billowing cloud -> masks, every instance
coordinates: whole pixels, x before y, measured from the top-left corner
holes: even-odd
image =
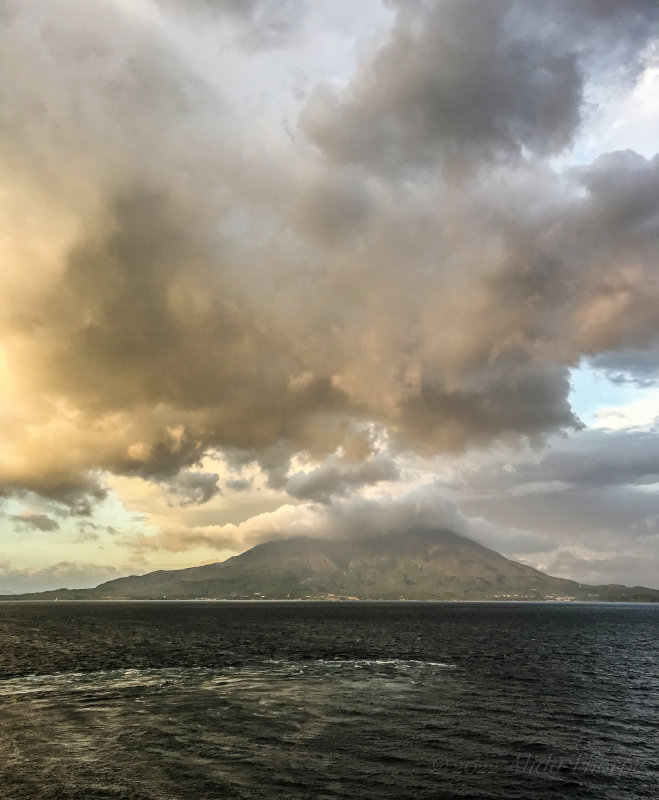
[[[519,155],[526,150],[543,156],[568,147],[582,119],[584,86],[594,59],[601,68],[606,49],[616,49],[615,62],[634,72],[642,67],[634,57],[656,32],[659,17],[649,0],[626,3],[574,3],[567,0],[547,4],[516,0],[441,0],[431,3],[394,1],[398,15],[389,39],[372,59],[366,60],[347,89],[338,94],[325,87],[318,89],[302,115],[303,128],[328,157],[342,163],[357,163],[382,174],[448,165],[470,169],[486,160]],[[631,50],[631,61],[621,60]]]
[[[270,92],[269,74],[288,74],[285,52],[314,11],[310,4],[140,2],[39,1],[7,3],[0,44],[7,86],[1,100],[0,162],[5,193],[0,200],[7,223],[0,256],[0,378],[4,389],[0,481],[3,493],[36,492],[83,514],[105,495],[104,472],[159,481],[182,503],[207,503],[218,490],[215,475],[198,472],[205,453],[223,451],[232,463],[255,461],[294,498],[325,500],[396,475],[396,468],[379,455],[373,429],[385,437],[392,452],[446,453],[498,442],[538,441],[557,430],[580,426],[568,403],[569,369],[583,358],[649,350],[659,337],[659,161],[630,152],[612,153],[576,167],[569,147],[588,120],[592,87],[632,85],[647,64],[659,17],[656,3],[453,1],[394,3],[391,31],[364,53],[353,76],[302,97],[296,75]],[[308,475],[289,475],[290,458],[301,452],[325,464]]]

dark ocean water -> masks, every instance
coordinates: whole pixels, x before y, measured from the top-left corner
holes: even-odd
[[[659,797],[659,606],[554,604],[61,603],[0,604],[0,797],[18,800],[110,798],[156,800],[268,798],[488,798],[633,800]]]

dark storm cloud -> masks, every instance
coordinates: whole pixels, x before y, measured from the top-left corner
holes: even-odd
[[[221,491],[218,485],[219,475],[215,473],[206,473],[183,470],[172,480],[167,483],[168,493],[178,498],[179,504],[183,506],[205,504]]]
[[[659,454],[656,431],[631,431],[585,430],[566,438],[554,438],[546,451],[528,459],[510,463],[480,466],[462,473],[465,483],[475,493],[499,494],[536,485],[560,484],[568,488],[612,487],[630,485],[641,486],[659,482]]]
[[[73,483],[44,487],[40,485],[37,492],[47,499],[51,499],[65,507],[61,513],[82,517],[91,515],[96,505],[107,497],[108,489],[92,476],[86,480]]]
[[[618,57],[630,51],[635,54],[644,42],[650,41],[659,19],[656,7],[647,2],[584,3],[501,0],[440,0],[431,3],[395,2],[398,16],[388,42],[360,69],[348,88],[338,95],[327,88],[320,88],[302,114],[302,127],[326,155],[338,162],[364,164],[382,174],[446,163],[469,169],[487,159],[520,154],[524,149],[540,155],[561,151],[570,143],[582,118],[583,90],[590,59],[602,59],[607,48],[618,49]]]
[[[503,366],[501,374],[488,381],[486,389],[445,390],[439,381],[434,385],[429,381],[422,386],[418,394],[403,403],[401,419],[403,430],[419,438],[419,449],[423,450],[422,439],[427,436],[427,450],[460,450],[466,439],[484,444],[491,439],[493,429],[501,434],[522,432],[532,435],[551,427],[575,426],[575,420],[566,398],[568,382],[565,370],[548,367],[544,369],[531,361],[525,353],[521,359],[513,357],[507,366],[508,354],[503,353],[498,360]],[[437,426],[436,419],[451,419],[451,426]]]
[[[265,42],[282,42],[296,24],[297,4],[164,3],[138,11],[119,3],[9,2],[0,47],[8,78],[1,102],[0,152],[12,225],[2,260],[1,364],[11,400],[3,442],[0,483],[5,492],[32,489],[83,513],[103,497],[102,470],[170,482],[187,502],[208,500],[213,481],[190,477],[206,452],[221,449],[238,463],[257,460],[275,488],[285,487],[290,459],[297,451],[319,460],[339,451],[362,465],[290,480],[297,495],[325,497],[384,478],[369,476],[376,450],[369,423],[388,435],[392,447],[433,453],[505,440],[538,439],[560,428],[579,427],[567,401],[569,368],[587,356],[650,348],[659,334],[657,271],[659,242],[657,162],[631,153],[610,154],[590,165],[560,170],[543,159],[568,147],[586,113],[585,87],[595,80],[632,80],[659,19],[659,7],[645,3],[440,2],[400,4],[389,39],[363,61],[344,90],[320,89],[304,107],[293,137],[246,79],[224,74],[217,47],[203,50],[215,30],[237,61],[265,57],[245,43],[248,30]]]
[[[331,458],[312,471],[294,473],[288,480],[284,488],[288,494],[299,499],[306,499],[324,503],[330,502],[331,497],[345,495],[350,491],[360,487],[375,484],[381,481],[395,481],[401,476],[395,463],[390,457],[383,454],[377,454],[361,462],[351,463],[339,458]]]
[[[31,491],[35,493],[46,500],[53,502],[53,512],[56,516],[65,517],[71,516],[82,517],[87,517],[91,515],[95,507],[107,497],[108,490],[93,472],[82,474],[71,480],[61,480],[61,473],[54,468],[49,474],[39,474],[28,482],[6,482],[2,488],[3,492],[7,494],[14,494],[29,500]]]
[[[581,329],[577,335],[577,345],[585,352],[600,353],[619,349],[623,350],[647,348],[656,345],[659,329],[659,274],[654,263],[659,245],[659,157],[648,160],[630,150],[603,155],[588,167],[578,170],[580,181],[589,193],[589,203],[582,211],[582,228],[579,232],[590,251],[587,262],[580,278],[587,293],[576,316]],[[577,252],[580,245],[575,238],[573,246]]]

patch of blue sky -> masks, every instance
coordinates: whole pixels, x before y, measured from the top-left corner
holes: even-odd
[[[632,383],[616,383],[608,378],[606,371],[592,367],[588,362],[583,362],[577,367],[572,369],[570,375],[571,390],[569,396],[569,401],[574,412],[585,425],[589,427],[596,426],[598,422],[598,412],[605,408],[613,408],[629,405],[641,399],[645,394],[644,390]]]

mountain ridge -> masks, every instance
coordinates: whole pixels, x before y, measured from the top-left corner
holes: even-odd
[[[331,599],[374,600],[570,600],[659,602],[659,590],[618,585],[592,586],[552,576],[510,559],[468,538],[445,529],[420,529],[403,533],[336,539],[327,539],[301,536],[266,542],[221,562],[175,570],[159,570],[142,575],[121,577],[88,589],[60,589],[36,593],[0,595],[0,600],[114,600],[199,599],[244,600],[250,599],[307,600]]]

